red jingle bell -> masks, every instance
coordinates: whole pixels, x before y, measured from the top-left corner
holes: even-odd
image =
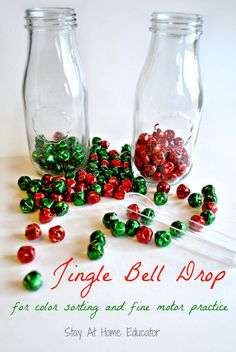
[[[31,224],[30,224],[26,227],[25,234],[26,238],[29,240],[34,240],[39,238],[40,236],[41,238],[42,233],[39,225],[35,223]]]
[[[114,198],[120,200],[124,199],[126,191],[124,189],[122,185],[121,185],[117,187],[116,188],[114,194]]]
[[[153,176],[156,182],[157,180],[157,182],[161,181],[162,177],[162,173],[160,172],[155,172],[153,175]]]
[[[152,229],[145,226],[141,226],[139,230],[136,235],[137,239],[139,242],[147,244],[148,243],[151,241],[153,234],[153,233]]]
[[[103,187],[103,196],[106,197],[112,197],[114,192],[114,187],[113,185],[108,183],[107,185],[106,183]]]
[[[164,137],[169,141],[173,140],[175,137],[175,132],[173,130],[169,129],[164,132]]]
[[[85,183],[81,182],[83,183],[79,183],[79,184],[75,186],[74,190],[76,191],[74,192],[83,192],[87,190],[88,188],[88,187]]]
[[[155,153],[152,156],[152,161],[155,166],[159,166],[163,164],[165,162],[165,158],[164,154],[160,151]]]
[[[167,138],[163,137],[164,138],[159,138],[158,141],[160,144],[161,145],[166,148],[169,146],[169,142]]]
[[[177,187],[176,191],[177,197],[180,199],[184,199],[188,197],[190,195],[191,191],[186,185],[182,184],[181,184]]]
[[[114,167],[120,167],[122,165],[122,161],[119,159],[112,159],[111,162],[111,166]]]
[[[177,147],[182,147],[184,144],[184,140],[180,137],[176,137],[174,140],[174,145]]]
[[[66,191],[64,199],[66,202],[71,202],[73,201],[74,193],[75,195],[75,190],[72,188],[70,188]]]
[[[35,257],[35,251],[34,247],[30,246],[21,246],[18,251],[17,256],[20,262],[24,264],[29,263],[33,261]]]
[[[189,228],[192,230],[199,232],[203,229],[205,225],[205,221],[203,217],[199,215],[193,215],[190,220],[189,223]]]
[[[86,172],[85,170],[79,170],[77,173],[77,181],[80,182],[84,182],[86,178],[87,173]]]
[[[123,179],[125,180],[122,180],[121,184],[125,192],[130,192],[132,189],[133,183],[132,181],[128,179]]]
[[[216,203],[210,202],[206,202],[204,203],[203,204],[202,209],[203,211],[208,210],[213,211],[211,212],[216,213],[218,209],[216,205],[214,204]]]
[[[141,214],[141,211],[137,204],[132,204],[128,206],[127,210],[127,214],[128,218],[135,220],[137,220],[139,217],[140,212]],[[139,214],[137,214],[138,212]]]
[[[41,223],[47,223],[52,221],[54,216],[54,214],[51,209],[47,208],[42,208],[41,210],[40,208],[39,219]]]
[[[125,191],[119,190],[121,191],[115,191],[114,196],[115,199],[121,200],[125,198]]]
[[[87,199],[87,203],[91,205],[94,204],[98,203],[101,199],[100,195],[95,191],[90,191],[88,194]]]
[[[146,144],[149,139],[149,138],[152,136],[146,133],[142,133],[142,135],[141,133],[138,139],[138,144]]]
[[[85,181],[87,185],[92,185],[96,183],[97,181],[96,175],[95,177],[92,173],[88,173],[86,176]]]
[[[122,164],[123,169],[130,168],[130,163],[127,161],[123,163],[123,166]]]
[[[157,192],[162,192],[169,193],[170,189],[170,186],[167,182],[163,181],[161,182],[159,182],[157,186]]]
[[[97,154],[91,154],[90,156],[90,160],[98,160],[99,158]]]
[[[112,157],[113,156],[119,156],[119,155],[118,151],[114,150],[110,150],[108,153],[108,155]]]
[[[62,226],[58,225],[55,226],[49,229],[49,237],[50,241],[55,243],[56,242],[62,241],[64,239],[65,235],[65,231]]]
[[[165,161],[163,165],[162,166],[162,170],[163,174],[171,174],[173,171],[175,167],[175,166],[172,162],[168,161],[166,163]]]
[[[118,177],[113,176],[109,178],[108,183],[114,186],[114,187],[118,186],[119,182],[117,178]]]
[[[109,141],[106,141],[104,140],[100,142],[100,146],[103,148],[108,149],[110,145]]]
[[[54,181],[54,177],[52,175],[44,174],[46,175],[42,176],[42,180],[41,178],[42,183],[45,188],[52,187]]]
[[[44,193],[40,192],[36,193],[34,195],[34,202],[36,207],[38,208],[40,204],[41,198],[42,200],[45,196]]]
[[[66,186],[67,190],[71,188],[74,188],[76,185],[76,181],[72,179],[67,179],[66,182]]]
[[[53,193],[52,195],[51,193],[50,199],[53,201],[58,201],[59,202],[64,200],[64,199],[63,195],[59,194],[57,194]]]
[[[65,182],[66,182],[66,180],[65,176],[59,175],[60,176],[56,176],[54,179],[54,181],[61,180]]]
[[[163,138],[164,137],[164,133],[160,128],[156,128],[156,125],[155,127],[155,131],[153,132],[153,136],[156,138]]]
[[[108,160],[104,159],[100,162],[101,167],[102,166],[110,167],[108,166],[110,165]]]

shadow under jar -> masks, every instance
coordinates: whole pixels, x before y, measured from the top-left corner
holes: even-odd
[[[192,165],[192,156],[198,134],[203,97],[200,77],[198,57],[198,44],[202,29],[202,16],[195,14],[173,13],[161,13],[153,12],[151,19],[151,28],[152,36],[149,51],[136,88],[134,119],[133,144],[133,163],[136,170],[152,184],[163,180],[173,184],[180,182],[190,172]]]
[[[76,15],[74,10],[70,8],[34,8],[26,10],[26,27],[28,31],[28,52],[23,83],[23,97],[26,128],[31,161],[39,174],[49,173],[55,175],[62,174],[79,169],[86,165],[89,154],[89,133],[87,111],[87,94],[76,41]]]

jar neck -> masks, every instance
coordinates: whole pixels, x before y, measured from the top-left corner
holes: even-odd
[[[75,11],[71,8],[53,8],[47,7],[49,8],[37,8],[27,9],[25,12],[25,16],[26,22],[25,27],[30,31],[44,31],[48,30],[55,31],[70,31],[76,28],[77,24],[76,19],[76,15]]]
[[[178,36],[187,37],[189,41],[192,37],[192,41],[193,40],[199,37],[202,33],[202,29],[203,21],[201,16],[197,14],[192,14],[169,12],[167,13],[153,12],[151,16],[151,24],[150,31],[155,34],[180,37]]]

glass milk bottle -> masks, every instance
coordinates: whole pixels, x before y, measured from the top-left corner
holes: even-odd
[[[142,176],[152,183],[158,182],[163,180],[173,184],[180,182],[190,172],[192,165],[192,157],[198,133],[203,97],[199,71],[198,50],[199,39],[202,32],[202,16],[194,14],[174,13],[162,13],[154,12],[151,17],[151,23],[150,30],[152,34],[149,51],[137,85],[136,91],[134,115],[133,150],[133,162],[136,169]]]
[[[23,83],[23,97],[26,127],[30,157],[36,170],[40,174],[63,174],[84,167],[88,159],[89,147],[89,135],[87,111],[87,94],[76,41],[76,31],[77,24],[75,11],[70,8],[34,8],[26,10],[26,27],[28,31],[28,52]]]

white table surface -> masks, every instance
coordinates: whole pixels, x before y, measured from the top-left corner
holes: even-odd
[[[19,201],[24,195],[16,186],[17,179],[22,175],[37,177],[30,164],[28,157],[9,157],[1,158],[1,178],[0,182],[2,186],[0,207],[1,217],[1,266],[1,344],[5,351],[25,350],[34,351],[49,350],[49,345],[53,351],[78,350],[91,351],[95,348],[99,348],[103,351],[141,351],[145,348],[156,348],[160,351],[198,351],[233,352],[235,348],[234,330],[235,322],[235,284],[236,274],[235,270],[222,263],[212,261],[194,253],[186,251],[174,244],[167,248],[159,249],[153,245],[143,245],[133,240],[123,238],[117,239],[111,236],[110,232],[103,226],[101,220],[104,213],[111,210],[119,211],[120,201],[104,199],[97,205],[79,207],[71,206],[69,212],[66,216],[54,219],[52,223],[42,225],[43,237],[33,243],[38,257],[33,262],[25,265],[19,263],[16,258],[16,253],[19,247],[30,242],[25,239],[24,230],[27,224],[38,221],[37,213],[27,215],[20,212],[18,205]],[[210,182],[215,184],[219,198],[219,209],[215,223],[211,228],[223,230],[227,233],[235,236],[234,227],[233,196],[228,183],[224,181],[224,173],[212,176],[195,167],[186,182],[193,191],[199,191],[202,186]],[[56,289],[51,289],[58,280],[52,275],[56,267],[65,262],[74,257],[70,271],[96,272],[104,265],[104,270],[109,272],[113,280],[108,283],[94,283],[90,292],[84,299],[86,304],[98,305],[99,309],[94,319],[90,319],[88,312],[62,311],[67,304],[78,305],[84,300],[79,296],[86,283],[62,281]],[[212,271],[216,276],[221,270],[226,270],[226,277],[215,284],[214,288],[210,289],[211,283],[203,283],[198,280],[182,281],[177,282],[176,279],[181,270],[192,259],[196,265],[194,278],[202,269],[206,272]],[[107,235],[107,243],[104,257],[96,262],[90,261],[86,256],[89,235],[96,229],[104,230]],[[125,282],[124,277],[133,265],[142,261],[142,273],[147,272],[151,273],[156,265],[166,265],[160,282],[143,282],[139,279],[133,282]],[[43,274],[44,286],[38,292],[28,292],[22,288],[21,281],[30,270],[37,270]],[[48,241],[47,231],[53,224],[61,224],[66,230],[66,237],[61,243],[53,244]],[[194,312],[189,316],[189,308],[194,305],[207,305],[214,304],[216,300],[229,308],[228,312]],[[130,328],[161,330],[156,337],[126,337],[126,330]],[[191,212],[184,201],[176,201],[174,187],[171,191],[171,200],[164,208],[171,213],[178,205],[180,214]],[[185,311],[155,311],[157,305],[171,305],[174,300],[177,305],[184,305]],[[141,312],[137,311],[128,316],[129,308],[134,301],[150,306],[151,311]],[[58,311],[35,312],[34,308],[38,304],[45,304],[52,305],[58,304]],[[122,337],[101,337],[102,328],[121,330]],[[106,305],[119,305],[126,301],[124,311],[111,312],[104,311]],[[11,316],[12,308],[17,301],[21,306],[29,305],[29,311],[16,311]],[[65,329],[83,330],[81,339],[77,336],[66,336]],[[97,328],[96,337],[86,337],[89,328]]]

